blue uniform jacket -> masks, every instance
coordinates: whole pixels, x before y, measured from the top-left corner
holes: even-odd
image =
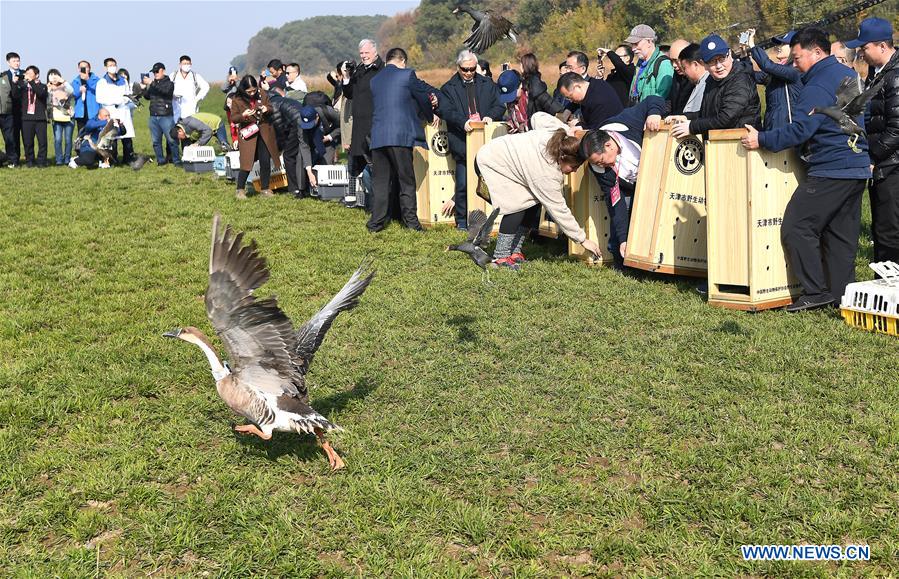
[[[831,55],[814,64],[802,77],[804,84],[793,114],[793,122],[781,128],[759,133],[759,145],[768,150],[778,151],[807,144],[806,159],[809,165],[808,176],[838,179],[865,179],[871,177],[867,140],[860,137],[856,145],[861,153],[854,153],[847,144],[850,135],[843,133],[836,121],[822,114],[808,115],[813,108],[831,106],[836,102],[835,92],[841,81],[848,76],[858,78],[855,71],[841,64]],[[863,116],[859,115],[855,120],[860,126],[864,126]]]
[[[765,94],[766,106],[763,128],[766,131],[786,126],[790,121],[790,113],[795,114],[795,108],[802,86],[801,74],[798,69],[791,65],[782,65],[771,61],[766,52],[756,45],[751,51],[752,58],[762,71],[754,73],[757,84],[766,84]]]

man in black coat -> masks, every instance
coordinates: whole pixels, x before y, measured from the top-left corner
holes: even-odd
[[[180,163],[180,146],[170,134],[175,122],[172,102],[174,90],[174,83],[167,74],[163,63],[157,61],[151,69],[152,76],[142,77],[143,88],[142,96],[149,101],[149,117],[148,124],[151,136],[152,145],[156,156],[157,165],[163,165],[167,162],[162,143],[164,136],[174,163]]]
[[[568,72],[561,77],[558,84],[562,95],[573,102],[578,104],[581,118],[580,124],[583,129],[598,129],[609,118],[621,112],[624,108],[613,88],[604,80],[595,78],[585,79],[579,74],[575,72]]]
[[[440,100],[437,114],[446,121],[450,153],[456,162],[455,181],[455,217],[457,229],[467,229],[467,189],[466,134],[472,130],[471,121],[488,121],[502,119],[505,108],[499,101],[496,85],[489,79],[476,73],[478,56],[469,50],[464,50],[458,54],[457,62],[458,70],[440,89],[444,98]]]
[[[858,38],[845,43],[851,49],[858,48],[870,68],[866,83],[866,89],[882,79],[881,89],[873,96],[865,121],[870,157],[874,165],[873,178],[869,187],[872,218],[872,232],[875,262],[888,261],[899,263],[899,53],[893,43],[893,31],[889,21],[877,18],[868,18],[861,23]]]
[[[699,112],[692,112],[685,115],[668,117],[668,120],[676,123],[670,134],[676,138],[681,138],[691,134],[696,135],[707,134],[708,130],[742,128],[746,125],[761,126],[761,104],[753,75],[742,66],[736,66],[729,47],[720,36],[713,34],[703,39],[700,45],[700,57],[709,73]]]
[[[358,175],[371,161],[370,141],[373,111],[373,102],[370,84],[371,79],[385,66],[377,51],[377,45],[373,40],[365,39],[359,43],[359,54],[361,62],[351,73],[347,70],[345,62],[343,73],[344,82],[343,93],[345,97],[352,100],[353,114],[353,125],[349,152],[352,176]]]
[[[285,92],[283,88],[277,87],[272,90],[270,97],[272,112],[272,124],[275,130],[278,146],[282,150],[285,170],[288,182],[288,191],[296,197],[301,198],[307,189],[306,182],[309,177],[306,173],[304,166],[302,172],[298,172],[298,165],[299,149],[306,144],[302,138],[303,134],[302,123],[302,111],[303,105],[299,101],[283,96]]]

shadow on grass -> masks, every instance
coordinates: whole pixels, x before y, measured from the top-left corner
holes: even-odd
[[[461,343],[475,343],[479,340],[477,334],[472,330],[470,325],[477,320],[472,315],[457,315],[448,319],[448,324],[456,329],[458,333],[457,337],[457,341]]]
[[[267,441],[261,439],[254,435],[245,435],[235,432],[232,424],[232,434],[239,443],[258,453],[265,453],[269,460],[276,460],[285,455],[291,455],[303,461],[322,459],[323,454],[313,435],[281,432],[274,433],[271,440]],[[363,377],[349,390],[343,391],[324,398],[311,400],[313,407],[321,414],[326,416],[344,409],[351,401],[365,399],[378,385],[370,377]]]

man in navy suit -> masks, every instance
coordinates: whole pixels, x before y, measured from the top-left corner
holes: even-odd
[[[455,182],[455,214],[456,226],[461,229],[467,229],[467,180],[466,157],[466,134],[472,130],[471,121],[482,121],[501,120],[506,108],[498,100],[498,90],[492,80],[476,73],[478,56],[467,49],[458,54],[457,60],[458,72],[441,87],[441,93],[445,97],[439,104],[437,114],[446,121],[450,153],[456,161]]]
[[[373,100],[373,111],[371,137],[371,145],[373,168],[373,190],[372,213],[366,228],[372,233],[385,229],[389,216],[391,180],[395,180],[399,189],[399,204],[404,225],[413,230],[422,230],[417,214],[416,185],[413,164],[413,146],[426,146],[422,121],[433,122],[431,95],[436,99],[437,89],[418,79],[413,69],[406,69],[407,54],[402,48],[393,48],[387,52],[385,67],[372,78],[370,84]]]

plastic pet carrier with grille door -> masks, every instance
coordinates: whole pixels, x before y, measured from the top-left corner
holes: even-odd
[[[882,279],[853,283],[848,285],[841,301],[840,309],[847,324],[853,327],[899,337],[899,266],[894,262],[878,262],[869,265]]]
[[[207,146],[190,145],[184,148],[182,155],[182,166],[186,172],[197,173],[203,173],[214,171],[215,152],[213,147]]]
[[[317,165],[312,168],[315,173],[317,182],[317,187],[313,195],[322,200],[331,201],[338,201],[342,200],[346,197],[349,186],[349,179],[346,165]]]

